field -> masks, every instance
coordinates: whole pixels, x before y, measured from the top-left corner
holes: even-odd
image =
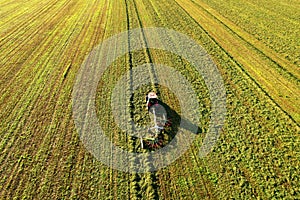
[[[42,1],[0,0],[0,162],[0,199],[274,199],[300,199],[300,193],[300,48],[300,2],[295,0],[228,0],[124,0],[46,0]],[[153,172],[149,172],[153,166],[150,159],[141,164],[148,171],[144,173],[131,173],[117,170],[102,163],[88,149],[78,133],[74,119],[74,86],[82,65],[93,50],[104,41],[125,31],[150,27],[159,27],[177,31],[190,37],[207,52],[221,74],[226,92],[226,119],[219,138],[210,153],[203,158],[198,155],[209,128],[212,109],[209,89],[204,79],[187,59],[163,49],[148,48],[125,53],[108,66],[96,87],[95,105],[98,122],[106,136],[116,145],[129,152],[143,154],[152,150],[140,148],[140,141],[129,135],[120,128],[113,117],[114,109],[111,104],[115,87],[123,76],[127,79],[121,98],[125,98],[128,103],[118,118],[128,122],[127,113],[137,125],[146,125],[149,120],[144,101],[146,92],[154,90],[171,111],[172,125],[164,136],[166,145],[175,137],[181,117],[181,103],[175,93],[163,84],[169,81],[175,84],[177,79],[166,71],[164,76],[158,74],[149,62],[170,67],[178,72],[188,81],[195,92],[199,119],[196,138],[186,152],[168,166]],[[145,78],[149,76],[150,82],[134,90],[131,71],[144,65]],[[144,31],[133,41],[148,47],[150,37]],[[128,33],[127,48],[134,45]],[[161,39],[176,43],[175,39],[171,37]],[[117,158],[109,157],[113,161],[118,162]],[[161,80],[160,84],[155,84],[155,80]]]

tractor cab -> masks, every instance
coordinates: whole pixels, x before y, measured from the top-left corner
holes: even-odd
[[[155,92],[150,92],[146,97],[146,103],[148,110],[149,111],[151,107],[151,106],[156,105],[158,104],[158,100],[157,96]]]

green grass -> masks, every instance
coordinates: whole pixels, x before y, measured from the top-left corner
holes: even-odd
[[[300,196],[299,183],[300,148],[299,125],[299,67],[297,47],[297,37],[298,14],[299,3],[295,1],[290,4],[286,1],[230,1],[226,3],[219,1],[192,0],[98,1],[49,0],[41,2],[34,1],[26,3],[15,0],[6,1],[0,0],[0,67],[0,111],[0,163],[0,183],[2,187],[0,199],[20,199],[24,198],[43,199],[227,199],[295,199]],[[79,68],[90,51],[102,41],[116,34],[130,29],[143,27],[166,27],[188,35],[205,48],[215,62],[223,77],[227,96],[227,112],[226,121],[219,139],[213,150],[207,157],[200,159],[198,153],[205,135],[199,134],[190,149],[170,165],[156,172],[140,174],[130,174],[112,169],[99,162],[87,151],[76,130],[72,116],[72,89]],[[197,94],[201,119],[198,125],[204,134],[208,129],[210,106],[209,94],[202,78],[188,61],[181,57],[156,48],[132,52],[120,57],[107,69],[98,85],[96,103],[99,122],[108,137],[117,145],[131,152],[143,152],[138,141],[124,133],[115,123],[111,111],[111,93],[116,83],[128,70],[149,62],[162,64],[172,67],[182,74],[192,85]],[[167,88],[161,85],[148,84],[136,90],[127,108],[136,122],[142,124],[148,123],[147,113],[144,109],[144,95],[150,90],[157,91],[165,103],[178,112],[180,108],[175,95]],[[153,79],[157,78],[150,67],[145,70]],[[138,42],[145,43],[147,39],[141,35]],[[147,159],[144,164],[146,168],[150,168],[151,164]],[[125,87],[130,91],[130,81]],[[293,32],[287,36],[285,30]]]

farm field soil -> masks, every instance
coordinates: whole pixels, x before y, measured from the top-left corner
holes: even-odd
[[[300,195],[299,181],[300,149],[299,126],[300,122],[299,51],[299,14],[299,2],[286,0],[274,1],[238,1],[174,0],[128,0],[124,1],[110,0],[52,0],[38,1],[0,0],[0,153],[0,199],[177,199],[297,199]],[[209,92],[202,77],[187,60],[170,52],[149,48],[128,53],[117,58],[104,73],[98,85],[95,103],[100,126],[113,143],[130,152],[145,153],[148,149],[141,149],[139,141],[123,132],[113,119],[111,104],[111,94],[120,78],[126,76],[130,80],[129,71],[147,63],[162,64],[173,68],[184,76],[196,91],[200,117],[198,134],[193,144],[183,155],[170,165],[155,172],[140,173],[127,173],[110,168],[98,161],[86,148],[80,139],[74,124],[72,110],[72,92],[77,73],[88,54],[104,40],[124,31],[147,27],[162,27],[175,30],[192,38],[206,50],[216,64],[223,78],[227,97],[226,101],[227,109],[226,121],[219,139],[212,152],[204,158],[199,158],[198,153],[209,126],[211,103]],[[133,91],[131,81],[124,86],[130,97],[125,112],[129,112],[135,122],[142,125],[146,124],[149,117],[145,111],[144,98],[146,93],[152,90],[156,91],[162,101],[180,115],[180,107],[176,95],[163,85],[147,84]],[[145,65],[145,71],[152,80],[161,79],[151,65]],[[141,32],[141,36],[134,41],[147,46],[147,36]],[[147,159],[143,165],[147,168],[151,169],[151,162]],[[169,128],[175,131],[178,120]],[[170,140],[174,135],[165,136]],[[176,40],[170,36],[169,41]]]

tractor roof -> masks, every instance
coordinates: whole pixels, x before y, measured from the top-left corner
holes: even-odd
[[[155,92],[152,92],[148,93],[148,98],[157,98],[157,96]]]

